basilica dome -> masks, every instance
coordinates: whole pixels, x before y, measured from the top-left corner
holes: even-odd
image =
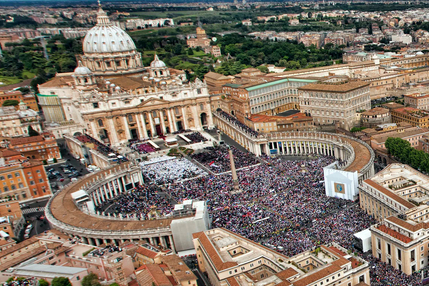
[[[97,13],[97,25],[88,31],[83,41],[83,50],[84,54],[78,57],[82,62],[83,66],[87,68],[97,76],[101,75],[132,74],[142,72],[144,68],[140,54],[137,50],[134,42],[130,36],[125,31],[111,23],[106,13],[99,4],[99,9]],[[83,68],[77,71],[84,73]]]
[[[124,31],[120,28],[111,24],[109,19],[104,11],[101,8],[98,12],[97,21],[97,25],[88,31],[84,39],[83,44],[83,49],[84,53],[107,53],[124,52],[136,50],[136,47],[131,37]]]

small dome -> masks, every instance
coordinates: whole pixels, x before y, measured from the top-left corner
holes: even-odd
[[[153,68],[162,68],[166,67],[166,64],[158,58],[159,57],[155,54],[154,60],[151,62],[150,67]]]
[[[113,84],[110,84],[110,87],[115,87],[115,84],[111,83]]]
[[[424,53],[420,51],[415,54],[417,55],[424,55]]]
[[[115,89],[117,90],[119,90],[122,89],[118,86],[117,85]]]
[[[92,71],[87,67],[83,66],[82,62],[80,60],[78,63],[78,67],[74,70],[74,74],[80,76],[88,75],[92,74]]]
[[[19,104],[20,105],[26,105],[26,103],[25,103],[21,100]]]

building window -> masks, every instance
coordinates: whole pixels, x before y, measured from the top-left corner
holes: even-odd
[[[103,127],[104,125],[102,119],[99,119],[98,122],[99,127]]]
[[[23,188],[25,186],[21,183],[19,183],[19,188]]]
[[[10,174],[8,174],[7,177],[8,179],[12,179],[12,175]]]
[[[94,102],[93,104],[93,108],[99,108],[99,103],[98,102]]]
[[[15,173],[15,177],[20,177],[20,173]]]
[[[9,190],[9,188],[8,187],[4,187],[4,192],[8,192]]]
[[[1,181],[5,180],[5,177],[4,176],[0,176],[0,180],[3,180]]]
[[[34,185],[36,183],[34,181],[30,181],[30,185]]]
[[[42,183],[43,183],[43,179],[39,179],[39,182]]]
[[[15,185],[11,185],[11,189],[14,190],[16,190],[16,186]]]
[[[130,122],[134,122],[134,119],[132,115],[130,113],[128,116],[128,121]]]

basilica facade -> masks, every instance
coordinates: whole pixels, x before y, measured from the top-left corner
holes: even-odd
[[[211,109],[211,102],[206,83],[198,79],[193,82],[189,82],[184,71],[169,68],[156,54],[149,67],[143,67],[141,55],[137,50],[133,41],[127,33],[112,24],[103,10],[100,6],[97,17],[97,25],[88,32],[83,41],[83,50],[84,54],[77,57],[79,64],[73,73],[58,74],[51,80],[39,86],[39,102],[42,107],[48,124],[56,124],[56,130],[61,130],[61,126],[65,126],[64,131],[61,135],[75,135],[69,133],[71,129],[66,127],[73,123],[78,129],[106,143],[117,145],[136,139],[144,139],[156,136],[161,136],[181,130],[200,130],[214,127]]]

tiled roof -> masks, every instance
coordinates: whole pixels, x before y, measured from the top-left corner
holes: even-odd
[[[221,271],[238,265],[237,264],[236,262],[224,262],[211,242],[204,232],[193,233],[193,238],[197,238],[199,239],[201,244],[204,248],[217,270],[217,271]]]
[[[143,247],[139,247],[136,251],[137,253],[150,258],[153,259],[160,253],[155,252]]]
[[[314,91],[336,92],[347,92],[352,91],[356,89],[362,88],[370,85],[370,83],[364,82],[360,80],[354,80],[344,83],[312,83],[298,88],[299,90]]]
[[[10,144],[14,146],[19,145],[31,143],[44,141],[45,139],[43,136],[39,135],[37,136],[26,137],[14,138],[10,138],[9,140]]]
[[[382,193],[389,197],[395,201],[408,208],[412,208],[416,206],[404,199],[400,196],[378,184],[370,179],[366,179],[364,182],[370,186],[376,189]]]
[[[391,216],[391,217],[386,218],[386,220],[391,222],[404,228],[412,232],[415,232],[426,227],[424,223],[412,224],[405,221],[395,216]]]

